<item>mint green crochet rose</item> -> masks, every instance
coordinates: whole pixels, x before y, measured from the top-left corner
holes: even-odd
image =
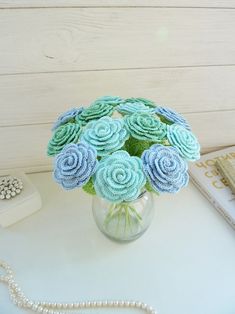
[[[118,105],[123,102],[123,99],[118,96],[103,96],[101,97],[96,99],[93,104],[103,102],[101,103],[106,103],[106,104],[114,106],[114,107]]]
[[[120,150],[115,152],[111,155],[104,157],[99,164],[96,172],[94,176],[94,187],[97,194],[111,202],[118,203],[125,201],[129,201],[134,200],[140,195],[142,189],[146,183],[146,179],[142,169],[142,162],[140,158],[131,156],[125,151]]]
[[[89,121],[96,120],[104,116],[110,116],[112,115],[114,111],[114,107],[104,102],[98,102],[100,103],[95,103],[83,110],[83,111],[80,115],[76,117],[76,121],[82,122],[81,123],[82,125],[86,125]]]
[[[156,108],[157,106],[154,102],[148,99],[139,97],[137,98],[129,98],[125,99],[124,103],[139,103],[143,104],[148,107],[152,108]]]
[[[129,135],[124,125],[123,120],[119,119],[113,119],[109,117],[103,117],[98,120],[89,122],[81,136],[81,141],[88,143],[91,146],[96,149],[98,156],[104,156],[109,154],[121,148],[129,137]]]
[[[122,104],[121,104],[116,108],[118,112],[124,115],[129,114],[136,113],[154,113],[155,109],[153,108],[151,108],[140,102],[126,102]]]
[[[73,124],[75,123],[67,123],[57,128],[53,134],[53,135],[50,141],[49,141],[47,149],[47,153],[49,156],[53,156],[59,153],[67,143],[77,143],[79,139],[80,134],[82,130],[81,124],[79,123]]]
[[[168,125],[167,128],[167,138],[170,144],[178,149],[179,152],[182,157],[186,159],[191,161],[195,161],[199,159],[200,157],[200,146],[196,138],[192,132],[188,130],[186,130],[183,126],[176,124],[172,124],[174,125]]]
[[[137,139],[149,141],[159,143],[165,140],[167,129],[167,128],[166,124],[162,123],[158,118],[150,114],[144,113],[133,113],[135,114],[125,116],[124,121],[128,131],[129,131],[130,135]]]

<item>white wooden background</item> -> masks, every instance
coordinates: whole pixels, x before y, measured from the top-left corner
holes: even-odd
[[[0,161],[0,171],[17,167],[23,168],[28,171],[43,170],[51,168],[51,160],[46,155],[46,148],[50,135],[51,124],[59,113],[70,107],[81,104],[86,105],[96,97],[108,94],[125,97],[136,96],[150,98],[161,104],[166,104],[184,114],[191,124],[202,145],[204,151],[235,144],[235,0],[75,0],[0,0],[0,142],[1,146]]]

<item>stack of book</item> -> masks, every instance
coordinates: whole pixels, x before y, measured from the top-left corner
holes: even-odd
[[[221,150],[203,155],[199,161],[191,165],[189,170],[191,179],[192,181],[207,198],[232,226],[235,229],[235,146]]]

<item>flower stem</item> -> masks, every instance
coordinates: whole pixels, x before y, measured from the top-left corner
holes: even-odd
[[[138,227],[142,222],[142,218],[137,211],[134,206],[132,206],[128,203],[122,202],[124,203],[117,204],[113,204],[109,207],[108,212],[105,218],[104,223],[105,228],[111,230],[112,228],[116,236],[121,235],[122,231],[126,237],[127,233],[133,234],[132,233],[134,232],[133,228]]]

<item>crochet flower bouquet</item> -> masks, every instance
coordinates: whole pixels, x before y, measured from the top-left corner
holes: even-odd
[[[53,127],[53,135],[49,142],[47,152],[49,156],[55,156],[54,169],[54,179],[65,189],[72,189],[81,187],[88,193],[99,196],[113,204],[112,211],[115,206],[117,212],[124,208],[130,202],[136,199],[145,190],[155,193],[176,193],[183,187],[187,185],[189,179],[187,162],[199,159],[200,155],[200,146],[189,125],[183,117],[169,108],[159,106],[147,99],[139,98],[122,99],[118,97],[105,96],[95,100],[88,108],[74,108],[60,115]]]

